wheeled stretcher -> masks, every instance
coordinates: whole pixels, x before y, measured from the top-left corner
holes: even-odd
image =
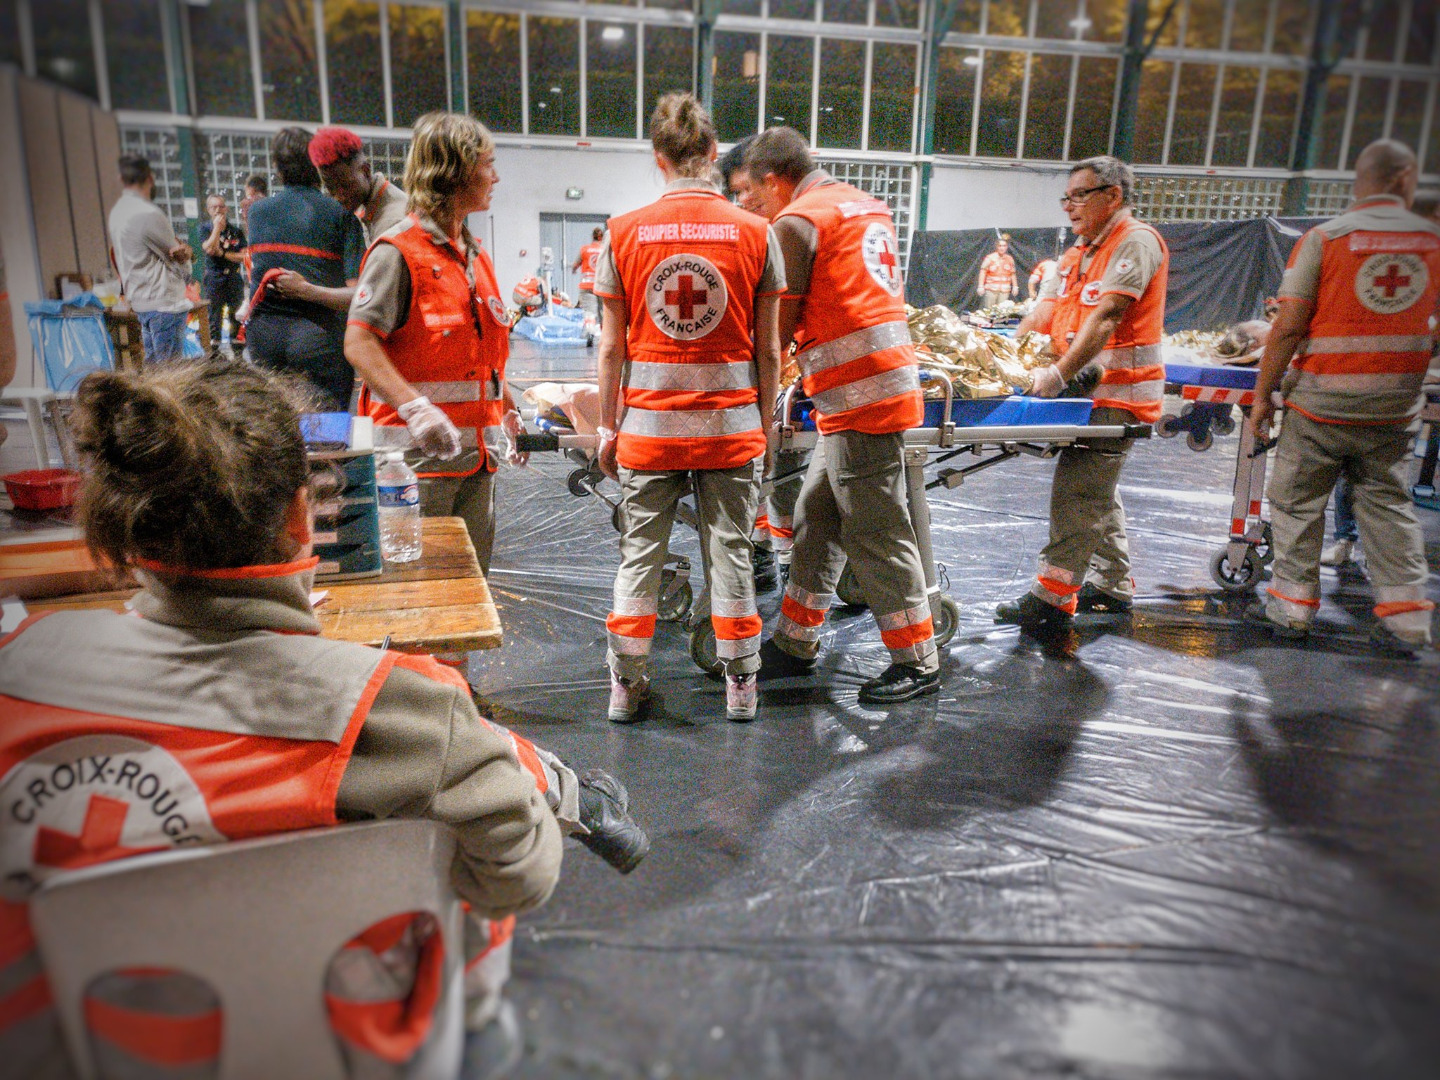
[[[944,647],[953,638],[959,623],[960,605],[948,595],[934,557],[927,491],[934,488],[955,489],[973,474],[1021,455],[1050,459],[1066,447],[1092,439],[1149,437],[1149,424],[1090,426],[1091,401],[1020,398],[955,401],[948,378],[932,375],[944,389],[944,398],[926,402],[926,425],[904,433],[904,460],[910,513],[925,574],[937,647]],[[662,619],[685,622],[691,633],[691,656],[701,668],[712,674],[720,671],[709,614],[708,590],[692,605],[689,561],[672,555],[663,580],[657,611]],[[612,524],[619,530],[618,501],[601,490],[603,478],[596,460],[599,438],[543,423],[541,433],[521,436],[517,449],[530,452],[562,452],[578,465],[567,477],[567,487],[574,496],[596,495],[612,508]],[[820,435],[807,425],[808,403],[794,385],[785,391],[778,411],[782,419],[772,450],[813,450]],[[835,591],[843,603],[864,603],[848,567]],[[761,492],[767,497],[779,485],[803,481],[803,469],[768,478]],[[700,524],[694,508],[682,503],[677,517],[695,529]],[[935,465],[945,465],[928,481],[924,470],[934,456]],[[975,460],[947,466],[964,455]]]
[[[1213,554],[1209,568],[1213,579],[1223,590],[1245,592],[1259,582],[1273,558],[1271,527],[1263,512],[1268,445],[1257,446],[1252,426],[1242,423],[1234,477],[1232,509],[1227,543]],[[1215,434],[1228,435],[1236,429],[1232,409],[1238,407],[1244,418],[1248,418],[1258,372],[1256,368],[1223,367],[1200,365],[1166,364],[1166,391],[1180,396],[1186,403],[1179,414],[1162,415],[1156,429],[1162,438],[1171,438],[1185,430],[1187,446],[1198,452],[1210,449]]]

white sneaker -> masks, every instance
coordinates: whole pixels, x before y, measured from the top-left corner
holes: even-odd
[[[738,722],[749,722],[755,718],[757,707],[757,680],[753,673],[747,674],[729,674],[725,675],[726,693],[726,710],[727,720]]]
[[[648,700],[649,692],[649,681],[647,676],[635,681],[626,681],[611,671],[611,687],[608,710],[608,720],[617,723],[632,723],[640,719],[639,713]]]
[[[1353,557],[1355,546],[1355,541],[1346,539],[1336,541],[1321,554],[1321,565],[1329,567],[1339,567],[1351,564],[1355,561]]]

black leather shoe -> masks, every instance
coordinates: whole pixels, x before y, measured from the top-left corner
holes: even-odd
[[[1077,614],[1083,613],[1109,615],[1126,615],[1131,613],[1133,605],[1131,600],[1114,596],[1108,593],[1091,583],[1083,584],[1077,596]]]
[[[771,550],[757,546],[752,549],[752,567],[755,589],[757,593],[767,593],[774,590],[777,584],[777,569],[775,556]]]
[[[862,684],[858,696],[859,701],[872,704],[891,704],[938,692],[940,687],[939,672],[923,673],[913,666],[901,664],[891,664],[882,674]]]
[[[808,676],[813,672],[816,660],[797,657],[783,650],[770,639],[763,643],[759,652],[761,666],[756,679],[761,682],[779,679]]]
[[[650,842],[645,830],[628,814],[628,793],[620,781],[600,770],[593,768],[580,777],[580,821],[589,831],[587,835],[576,834],[576,839],[623,874],[629,874],[648,853]]]
[[[995,622],[1015,624],[1025,631],[1037,635],[1052,634],[1067,629],[1073,620],[1070,614],[1040,599],[1031,593],[1026,593],[1016,601],[998,605],[994,616]]]

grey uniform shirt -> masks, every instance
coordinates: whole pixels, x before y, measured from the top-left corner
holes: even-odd
[[[1148,229],[1134,229],[1116,247],[1100,280],[1100,294],[1117,293],[1139,300],[1164,262],[1164,255],[1159,238]],[[1130,215],[1128,208],[1117,214],[1096,239],[1087,245],[1079,264],[1081,272],[1087,269],[1095,253],[1113,228]]]
[[[378,191],[371,204],[361,207],[357,214],[363,229],[367,247],[374,243],[375,239],[403,221],[406,217],[408,200],[405,193],[381,174],[375,174],[374,181]]]
[[[785,265],[774,228],[767,226],[767,254],[755,295],[760,296],[773,295],[785,292],[787,287]],[[623,298],[625,293],[611,247],[611,236],[607,230],[597,257],[594,290],[599,297]],[[696,190],[718,192],[716,186],[694,179],[682,178],[668,184],[665,191]]]
[[[179,243],[168,217],[158,205],[127,189],[110,212],[108,222],[111,241],[124,292],[134,312],[184,312],[191,308],[185,293],[188,263],[173,261],[168,254]]]

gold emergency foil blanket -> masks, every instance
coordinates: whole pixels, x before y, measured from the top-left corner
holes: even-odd
[[[1016,392],[1027,393],[1033,384],[1032,369],[1052,362],[1047,353],[1049,340],[1044,334],[1028,333],[1018,340],[986,332],[969,325],[943,304],[922,309],[906,308],[909,329],[922,363],[949,376],[956,399],[1003,397]],[[932,384],[926,388],[926,397],[943,398],[943,389]]]

